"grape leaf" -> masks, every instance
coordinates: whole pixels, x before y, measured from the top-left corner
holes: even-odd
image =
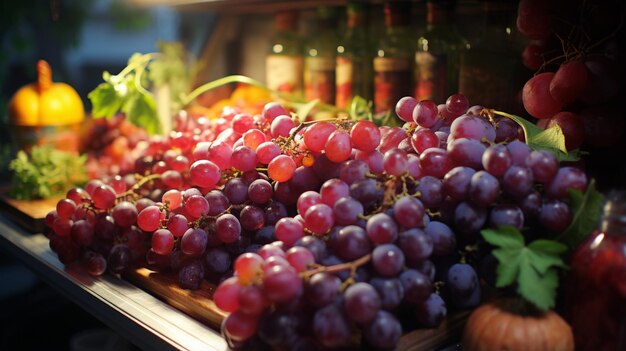
[[[559,125],[555,124],[545,130],[540,128],[531,122],[521,117],[511,114],[499,111],[492,110],[493,113],[506,117],[516,122],[523,129],[526,141],[530,148],[534,150],[547,150],[555,154],[559,161],[577,161],[580,157],[580,150],[567,150],[565,143],[565,137],[561,128]]]
[[[369,103],[366,99],[360,96],[354,96],[351,100],[349,104],[348,111],[349,115],[352,120],[366,120],[373,121],[372,106],[371,100]]]
[[[121,108],[123,100],[118,94],[113,85],[107,82],[100,84],[92,91],[87,95],[92,104],[92,113],[93,117],[98,118],[102,117],[109,118],[115,115]]]
[[[557,268],[567,268],[560,256],[567,250],[566,246],[558,242],[550,240],[536,240],[525,246],[524,238],[517,228],[509,226],[501,226],[496,229],[485,229],[481,231],[483,238],[489,243],[497,247],[492,251],[499,263],[496,272],[496,287],[504,287],[517,283],[517,292],[526,300],[541,309],[546,310],[554,307],[558,280]]]
[[[299,104],[299,105],[296,111],[296,114],[298,118],[300,123],[303,123],[306,119],[310,112],[319,104],[320,100],[319,99],[315,99],[303,104]]]
[[[373,122],[380,126],[398,127],[404,125],[403,121],[399,119],[396,115],[394,111],[388,110],[389,111],[378,113],[373,116]]]
[[[572,221],[567,229],[557,236],[556,240],[565,244],[571,248],[575,247],[587,236],[592,232],[597,225],[601,211],[604,198],[603,194],[597,191],[595,185],[595,180],[592,179],[584,193],[578,190],[569,189],[570,201],[570,205],[574,214]]]
[[[152,97],[141,93],[134,93],[127,100],[122,107],[122,110],[126,115],[130,122],[134,124],[142,127],[150,134],[160,133],[161,127],[157,114],[156,105]]]

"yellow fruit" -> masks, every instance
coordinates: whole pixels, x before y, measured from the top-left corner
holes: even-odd
[[[53,83],[51,79],[51,69],[46,61],[41,60],[37,62],[38,81],[22,87],[13,95],[9,105],[9,115],[11,123],[15,125],[26,126],[42,126],[51,125],[53,126],[75,124],[81,122],[84,118],[84,109],[82,101],[77,92],[70,85],[63,83]]]

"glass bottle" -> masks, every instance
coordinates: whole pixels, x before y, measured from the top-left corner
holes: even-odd
[[[368,25],[367,6],[363,3],[350,3],[347,7],[347,28],[345,36],[337,47],[336,70],[336,96],[335,103],[338,108],[346,108],[351,100],[355,96],[360,96],[367,100],[371,100],[372,96],[372,82],[373,78],[372,57],[370,41],[368,33]]]
[[[304,76],[305,96],[307,100],[320,99],[322,103],[334,104],[335,100],[335,75],[336,53],[338,41],[336,14],[335,8],[328,6],[322,6],[317,8],[317,25],[305,47],[305,57]]]
[[[451,22],[454,9],[454,1],[427,1],[427,27],[426,32],[419,36],[415,56],[415,90],[414,97],[418,100],[431,100],[437,103],[444,103],[449,96],[458,92],[460,52],[466,48],[467,44]]]
[[[574,252],[571,257],[569,277],[565,292],[566,318],[572,327],[577,351],[626,350],[626,192],[613,192],[604,206],[599,229],[593,232]]]
[[[490,108],[494,108],[515,113],[521,113],[522,108],[516,97],[523,86],[525,76],[520,53],[523,49],[515,29],[515,22],[516,7],[514,3],[490,1],[482,3],[481,18],[477,20],[482,22],[481,29],[478,35],[472,37],[470,49],[461,52],[460,65],[459,91],[467,96],[470,100]]]
[[[298,95],[302,95],[302,72],[303,66],[302,45],[302,41],[298,33],[298,13],[294,11],[283,11],[275,13],[275,27],[276,31],[274,36],[271,40],[269,53],[266,57],[266,82],[269,88],[283,92]]]
[[[397,102],[403,97],[411,94],[412,74],[412,57],[415,51],[409,31],[410,3],[405,1],[389,1],[384,4],[385,24],[385,35],[381,37],[376,47],[373,63],[374,75],[374,103],[375,113],[384,113],[394,109]]]

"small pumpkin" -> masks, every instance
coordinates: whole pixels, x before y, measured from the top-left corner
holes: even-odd
[[[501,299],[493,302],[484,304],[472,312],[465,327],[462,341],[463,351],[499,351],[503,350],[512,351],[574,351],[573,333],[570,327],[559,315],[552,311],[542,312],[526,305],[520,308],[520,301],[516,299]]]
[[[11,123],[18,126],[56,126],[76,124],[83,121],[85,113],[82,101],[79,95],[70,85],[63,83],[54,83],[51,78],[52,74],[49,64],[43,60],[38,60],[37,66],[38,79],[36,83],[27,84],[19,89],[13,96],[9,105],[9,115]]]

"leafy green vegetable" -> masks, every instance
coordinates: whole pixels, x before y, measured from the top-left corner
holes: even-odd
[[[570,205],[574,214],[573,219],[568,228],[557,236],[556,240],[565,244],[571,248],[576,247],[584,238],[590,234],[597,225],[600,215],[604,198],[603,194],[597,191],[595,185],[595,181],[592,179],[584,193],[578,190],[569,189],[570,201]]]
[[[521,117],[511,114],[499,111],[491,110],[494,113],[511,119],[521,126],[524,131],[526,141],[530,148],[534,150],[546,150],[550,151],[556,155],[559,161],[577,161],[580,157],[580,150],[567,150],[565,144],[565,138],[562,129],[556,124],[544,130],[538,127],[531,122]]]
[[[497,229],[485,229],[481,231],[483,238],[489,243],[497,247],[493,252],[498,261],[496,287],[503,287],[517,283],[517,292],[526,300],[544,311],[554,307],[555,303],[556,289],[558,285],[558,268],[567,268],[560,255],[567,251],[567,246],[555,241],[538,239],[526,246],[522,235],[516,228],[508,226],[501,226]]]
[[[87,181],[86,169],[85,167],[86,155],[77,156],[73,153],[66,152],[54,149],[52,146],[47,145],[45,146],[34,146],[29,154],[20,149],[16,158],[10,162],[9,167],[14,173],[13,175],[10,195],[15,198],[21,200],[28,200],[38,198],[46,198],[56,194],[63,193],[75,186],[81,185]]]

